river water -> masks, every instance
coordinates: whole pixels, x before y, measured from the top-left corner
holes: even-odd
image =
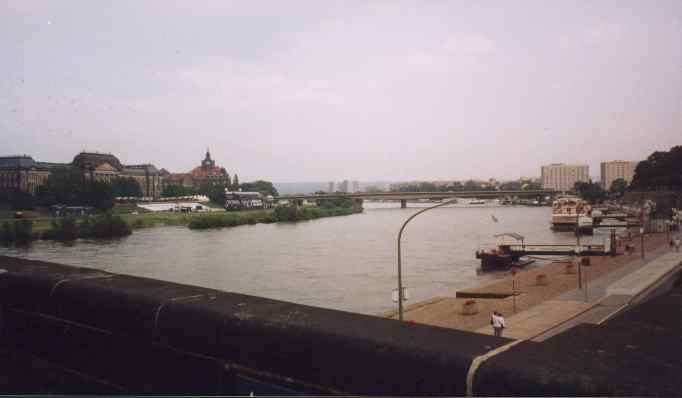
[[[194,231],[184,227],[158,227],[134,231],[130,237],[114,240],[82,240],[72,243],[38,241],[27,247],[0,247],[0,254],[95,268],[117,273],[129,274],[306,304],[368,314],[376,314],[397,307],[392,301],[392,291],[397,285],[396,235],[402,223],[423,204],[410,203],[408,209],[400,209],[397,203],[366,203],[364,213],[295,223],[259,224],[212,230]],[[479,264],[473,255],[479,247],[493,247],[495,233],[516,232],[526,236],[526,243],[574,243],[576,238],[570,233],[552,233],[549,228],[551,207],[470,206],[456,205],[430,210],[411,221],[403,235],[403,284],[409,288],[410,297],[407,304],[442,295],[454,295],[457,290],[501,275],[477,273]]]

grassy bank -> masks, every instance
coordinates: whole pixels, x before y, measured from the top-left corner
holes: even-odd
[[[80,238],[103,238],[129,235],[132,230],[160,226],[187,226],[191,229],[201,229],[218,228],[260,223],[293,222],[311,220],[319,218],[348,215],[363,212],[361,204],[351,206],[327,207],[290,207],[265,210],[234,212],[217,212],[200,214],[161,212],[147,212],[136,214],[128,212],[114,212],[104,215],[76,218],[61,218],[57,219],[46,217],[23,219],[9,219],[0,220],[0,242],[25,242],[33,240],[46,239],[68,240]]]
[[[226,213],[196,216],[192,219],[188,225],[190,229],[203,229],[229,227],[248,224],[283,222],[293,222],[310,220],[319,218],[348,215],[363,212],[362,206],[358,205],[349,207],[332,207],[328,208],[308,207],[290,207],[278,208],[273,211],[257,211],[241,213]]]

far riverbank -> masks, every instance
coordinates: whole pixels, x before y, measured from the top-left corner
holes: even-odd
[[[10,243],[15,242],[19,243],[40,240],[71,240],[81,238],[101,238],[127,236],[134,230],[162,226],[186,226],[191,229],[202,229],[230,227],[263,223],[294,222],[361,213],[363,209],[361,204],[354,203],[348,206],[314,207],[302,207],[292,206],[284,208],[230,212],[188,213],[162,212],[147,212],[119,214],[108,214],[70,218],[50,218],[46,217],[22,219],[8,219],[0,220],[0,242]],[[108,224],[117,225],[115,229],[110,228],[111,234],[94,234],[90,225],[101,220],[106,220]],[[68,230],[65,235],[64,229]]]

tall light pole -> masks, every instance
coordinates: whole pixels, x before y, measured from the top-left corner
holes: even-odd
[[[430,207],[422,209],[417,212],[408,218],[402,225],[399,232],[397,240],[397,247],[398,269],[398,298],[399,320],[403,322],[403,293],[402,276],[401,253],[401,240],[402,234],[407,224],[413,219],[417,216],[429,210],[449,204],[457,201],[457,198],[453,198],[446,201]]]

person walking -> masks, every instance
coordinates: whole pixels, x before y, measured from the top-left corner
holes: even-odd
[[[498,311],[493,311],[493,313],[491,316],[491,323],[493,328],[494,336],[498,337],[502,337],[502,332],[505,327],[505,322],[504,318],[501,313],[497,312]]]
[[[675,248],[676,252],[679,252],[681,247],[682,243],[679,237],[678,236],[675,240]]]

